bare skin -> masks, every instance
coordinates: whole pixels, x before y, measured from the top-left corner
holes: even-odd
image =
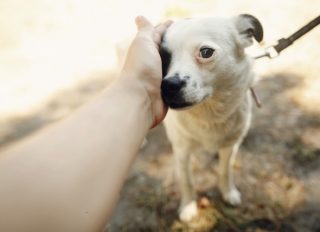
[[[42,131],[19,144],[5,150],[0,156],[0,231],[101,231],[117,201],[122,186],[129,168],[148,130],[163,120],[167,111],[161,99],[160,86],[162,77],[161,68],[161,60],[158,52],[158,48],[162,35],[171,22],[167,22],[154,27],[146,18],[139,16],[136,20],[138,32],[130,47],[123,69],[116,82],[105,90],[94,100],[83,107],[66,119]]]

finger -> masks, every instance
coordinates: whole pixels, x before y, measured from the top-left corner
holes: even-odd
[[[135,20],[137,26],[138,32],[142,32],[153,33],[151,32],[155,29],[153,29],[153,25],[151,23],[146,17],[142,16],[137,16]]]
[[[154,105],[154,109],[153,107],[154,113],[154,120],[153,124],[150,129],[151,129],[157,126],[165,117],[167,113],[168,109],[168,108],[163,102],[161,98],[161,96],[159,99],[155,100]]]
[[[155,28],[158,33],[162,36],[164,33],[173,22],[174,21],[169,20],[165,22],[157,25]]]
[[[172,23],[172,22],[173,21],[169,20],[165,22],[157,25],[155,28],[154,38],[154,42],[157,44],[160,44],[161,40],[163,36],[163,35],[168,28]]]

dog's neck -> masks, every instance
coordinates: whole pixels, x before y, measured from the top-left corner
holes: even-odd
[[[232,80],[237,80],[239,83],[236,84],[223,82],[223,86],[216,86],[217,91],[214,91],[213,96],[199,104],[196,105],[184,111],[180,111],[190,116],[204,121],[208,119],[210,121],[217,123],[223,123],[227,121],[231,116],[239,111],[243,105],[247,103],[248,99],[247,97],[251,87],[254,75],[249,72],[249,75],[239,74],[234,73],[233,76],[225,79]],[[219,90],[223,89],[223,91]]]

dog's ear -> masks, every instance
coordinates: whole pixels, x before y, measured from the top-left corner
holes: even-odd
[[[263,38],[263,29],[261,24],[258,19],[251,15],[247,14],[241,14],[234,18],[236,28],[238,32],[240,35],[240,42],[243,47],[247,47],[251,45],[252,45],[253,41],[252,38],[254,38],[257,42],[261,42]]]

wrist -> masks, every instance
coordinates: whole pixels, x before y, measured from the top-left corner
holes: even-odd
[[[112,88],[114,89],[115,94],[119,96],[124,104],[118,106],[123,107],[128,108],[128,114],[134,114],[137,119],[141,120],[142,125],[149,130],[154,122],[154,118],[152,112],[152,103],[149,95],[143,84],[139,81],[137,77],[123,73],[121,73],[119,77],[113,84]]]

